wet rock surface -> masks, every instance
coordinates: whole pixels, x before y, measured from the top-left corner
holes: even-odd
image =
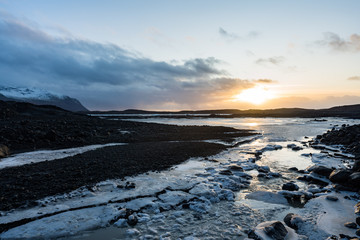
[[[322,143],[329,145],[344,145],[346,149],[345,150],[350,153],[354,154],[357,158],[360,158],[360,125],[354,125],[350,126],[344,125],[339,129],[334,129],[322,135],[318,136],[319,141]]]

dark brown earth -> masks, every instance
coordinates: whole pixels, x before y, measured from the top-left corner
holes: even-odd
[[[204,157],[216,154],[227,148],[220,144],[202,142],[198,140],[217,139],[230,142],[236,137],[254,135],[254,132],[224,127],[192,126],[177,126],[101,119],[84,115],[71,113],[55,107],[47,106],[37,106],[26,103],[0,102],[0,146],[7,146],[12,154],[31,150],[46,149],[57,149],[95,144],[114,143],[127,143],[127,145],[102,148],[67,158],[8,168],[0,170],[0,210],[8,210],[35,204],[35,200],[48,196],[69,192],[83,186],[90,186],[96,183],[107,179],[120,178],[150,171],[164,170],[185,161],[191,157]],[[120,131],[129,131],[125,133]]]

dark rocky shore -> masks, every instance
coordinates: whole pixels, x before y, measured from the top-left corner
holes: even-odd
[[[115,178],[121,178],[146,172],[167,169],[186,160],[191,157],[204,157],[216,154],[225,149],[226,145],[203,142],[199,140],[215,139],[230,142],[237,137],[254,135],[254,132],[224,127],[192,126],[177,126],[102,119],[65,111],[59,108],[50,106],[37,106],[26,103],[0,102],[0,150],[4,156],[9,154],[42,149],[58,149],[95,144],[116,143],[128,143],[126,145],[107,147],[91,151],[75,156],[57,160],[43,162],[8,168],[0,170],[0,210],[8,210],[22,206],[26,207],[35,204],[35,200],[48,196],[68,192],[85,185],[91,185],[103,180]]]
[[[338,129],[334,128],[330,130],[322,135],[317,136],[314,143],[319,143],[330,145],[343,145],[342,150],[344,152],[349,153],[354,155],[352,167],[348,169],[330,169],[322,166],[318,166],[315,170],[319,172],[321,176],[322,175],[326,177],[331,181],[336,184],[336,188],[340,190],[360,191],[360,125],[354,125],[352,126],[344,125]],[[315,148],[317,145],[315,144]]]

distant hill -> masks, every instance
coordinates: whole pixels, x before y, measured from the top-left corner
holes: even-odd
[[[77,99],[66,96],[61,95],[57,95],[43,90],[32,88],[25,88],[3,87],[0,86],[0,100],[5,101],[9,101],[26,102],[38,105],[53,105],[69,111],[77,112],[82,111],[88,111]]]
[[[162,115],[164,114],[171,115],[171,117],[183,118],[188,117],[205,117],[214,116],[223,118],[244,117],[305,117],[310,118],[335,117],[360,118],[360,104],[353,105],[339,106],[326,109],[314,109],[292,108],[267,109],[265,110],[257,109],[243,110],[231,109],[209,110],[203,110],[193,111],[187,110],[174,112],[168,111],[150,111],[131,109],[126,110],[122,111],[93,111],[87,113],[96,114],[116,114],[125,115],[121,118],[143,118],[148,116],[134,116],[137,114],[147,115],[152,114]]]

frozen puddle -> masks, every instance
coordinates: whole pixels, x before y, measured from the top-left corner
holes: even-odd
[[[14,156],[1,159],[0,162],[0,169],[8,167],[20,166],[22,165],[40,162],[53,160],[60,159],[84,153],[85,152],[105,147],[111,146],[124,145],[124,143],[111,143],[107,144],[97,145],[92,145],[81,147],[75,148],[71,148],[56,150],[47,150],[28,152],[14,155]]]
[[[159,172],[151,172],[122,180],[108,180],[97,184],[91,188],[83,187],[71,193],[49,197],[38,201],[38,206],[28,209],[19,209],[0,213],[0,226],[8,226],[15,223],[10,229],[0,234],[0,239],[50,239],[54,238],[86,240],[107,239],[246,239],[248,231],[252,229],[263,239],[270,239],[264,232],[268,224],[283,220],[288,213],[298,214],[302,222],[297,232],[287,227],[288,234],[285,239],[325,239],[332,235],[346,234],[355,237],[354,230],[343,227],[345,222],[353,222],[355,218],[354,209],[358,195],[346,192],[335,192],[331,185],[323,187],[297,180],[299,176],[310,175],[305,171],[308,167],[316,164],[332,167],[344,167],[351,164],[351,160],[339,157],[337,148],[326,150],[309,148],[307,143],[300,135],[295,138],[291,135],[290,140],[280,140],[274,136],[265,135],[249,143],[234,147],[217,155],[205,159],[201,158],[192,159],[167,171]],[[283,183],[293,182],[298,188],[294,191],[282,190]],[[316,134],[323,132],[329,127],[329,123],[316,123],[322,126]],[[326,199],[327,194],[337,196],[339,201],[333,202]],[[288,125],[296,128],[296,132],[303,133],[298,125]],[[294,167],[305,172],[301,173],[289,169]],[[356,196],[347,199],[343,196]],[[244,138],[237,141],[248,140]]]

